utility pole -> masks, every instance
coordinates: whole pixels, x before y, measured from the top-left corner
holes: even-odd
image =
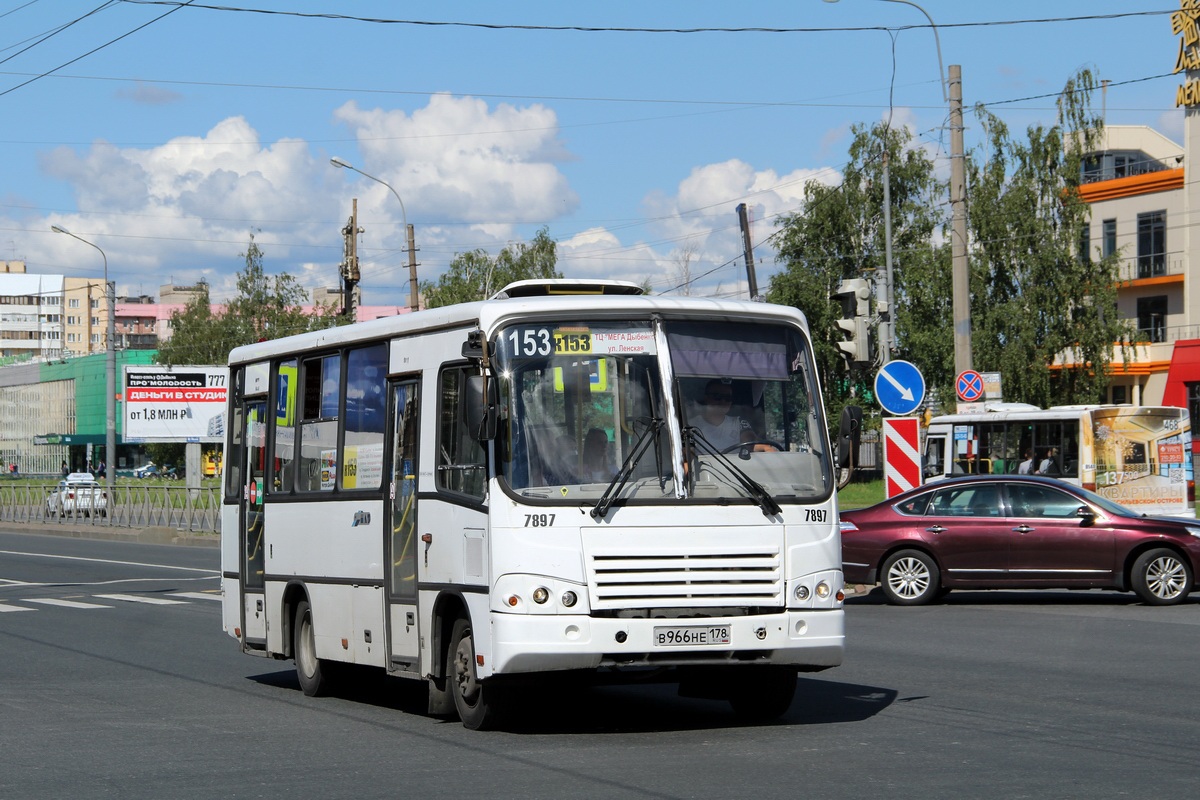
[[[418,288],[416,252],[414,230],[413,225],[407,223],[407,241],[408,257],[410,292],[410,307],[413,312],[419,310],[419,299]]]
[[[950,195],[952,214],[952,283],[955,374],[971,369],[973,361],[971,337],[969,269],[966,215],[965,160],[963,134],[961,65],[951,65],[949,69],[951,149],[951,172]]]
[[[883,203],[885,233],[885,267],[883,285],[877,289],[877,309],[879,320],[877,330],[877,337],[879,344],[879,360],[881,365],[889,364],[892,347],[894,346],[895,330],[892,310],[894,305],[892,228],[890,186],[889,155],[885,133],[884,150],[882,156]]]
[[[344,257],[341,267],[341,273],[343,292],[343,302],[342,315],[353,321],[356,315],[355,306],[355,291],[360,279],[360,272],[357,254],[357,236],[364,231],[357,225],[357,200],[355,197],[352,201],[352,213],[347,224],[342,230],[344,238]]]
[[[747,273],[749,294],[749,299],[753,301],[761,300],[758,291],[752,247],[747,205],[743,203],[736,207],[741,232],[743,239],[744,255]]]

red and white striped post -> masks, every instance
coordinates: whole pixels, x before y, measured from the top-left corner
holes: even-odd
[[[890,498],[910,489],[921,485],[920,453],[919,448],[919,419],[914,417],[894,418],[886,418],[882,419],[884,439],[884,470],[886,497]]]

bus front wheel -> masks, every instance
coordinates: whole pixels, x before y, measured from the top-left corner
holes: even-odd
[[[734,675],[738,681],[729,698],[730,705],[735,715],[744,720],[755,722],[766,722],[774,720],[786,713],[792,704],[797,686],[797,674],[795,668],[783,666],[753,666],[740,668]]]
[[[313,627],[311,607],[308,601],[302,601],[297,605],[293,627],[293,651],[298,679],[304,694],[308,696],[322,696],[328,693],[330,664],[316,656],[315,635]]]
[[[492,683],[485,684],[478,679],[476,669],[476,655],[473,642],[473,631],[469,620],[460,618],[455,621],[449,642],[447,658],[448,688],[453,697],[455,708],[465,728],[473,730],[486,730],[496,727],[501,715],[501,689]]]

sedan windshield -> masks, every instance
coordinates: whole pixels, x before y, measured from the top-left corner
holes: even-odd
[[[657,328],[649,321],[570,321],[515,325],[500,331],[495,348],[503,411],[498,440],[501,478],[508,489],[523,497],[577,504],[665,500],[706,503],[749,502],[771,511],[779,503],[810,502],[831,492],[831,469],[808,343],[799,330],[783,325],[667,319]]]

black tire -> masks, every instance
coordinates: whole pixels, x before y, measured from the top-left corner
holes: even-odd
[[[895,605],[912,606],[928,604],[937,597],[940,590],[940,572],[936,564],[930,556],[918,550],[901,550],[888,557],[883,564],[880,573],[881,588],[888,603]]]
[[[503,694],[500,687],[491,682],[485,683],[478,679],[475,664],[476,660],[471,623],[468,619],[459,618],[454,623],[449,641],[446,660],[447,689],[452,695],[455,707],[464,727],[473,730],[487,730],[495,728],[499,723],[503,714],[502,704]]]
[[[795,668],[784,666],[738,668],[734,677],[738,682],[729,699],[730,706],[737,717],[746,721],[765,722],[777,719],[788,711],[794,699],[797,682],[797,673]]]
[[[296,609],[293,625],[293,652],[298,680],[305,695],[314,697],[328,695],[330,688],[330,677],[331,667],[330,663],[316,657],[315,636],[313,628],[311,606],[307,601],[301,601]]]
[[[1133,564],[1131,575],[1131,582],[1134,591],[1143,602],[1149,605],[1173,605],[1185,601],[1193,586],[1193,573],[1187,561],[1175,551],[1167,548],[1156,548],[1143,553]]]

